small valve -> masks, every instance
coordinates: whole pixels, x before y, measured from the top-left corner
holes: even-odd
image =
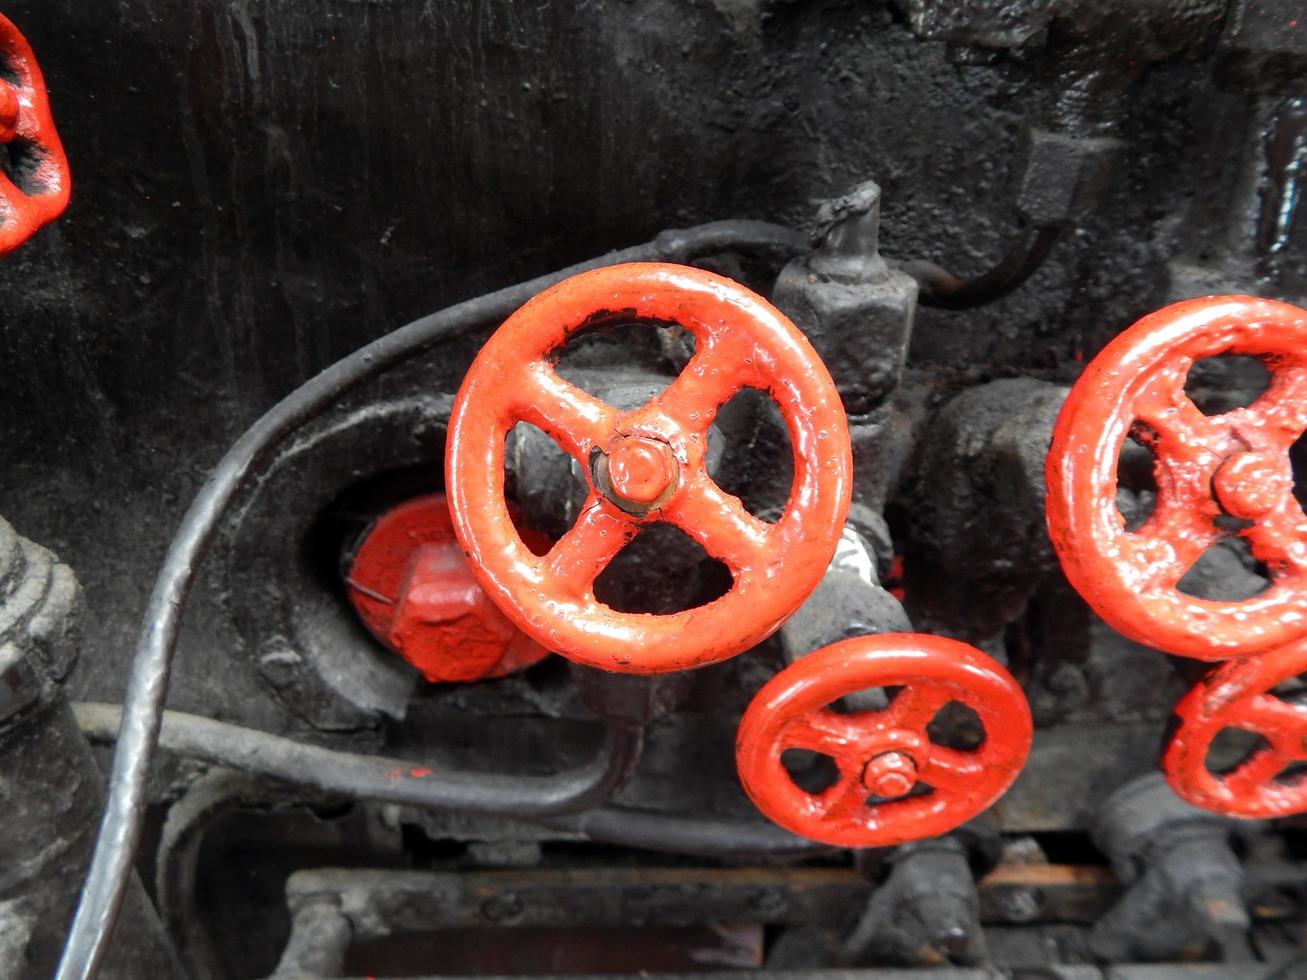
[[[626,264],[581,273],[536,296],[505,322],[477,355],[457,396],[450,422],[446,479],[456,533],[482,586],[516,626],[543,646],[582,664],[612,671],[649,674],[687,669],[728,659],[771,635],[818,584],[839,540],[850,501],[851,449],[841,401],[829,374],[805,338],[781,313],[750,291],[726,278],[692,268],[663,264]],[[615,408],[561,378],[554,366],[561,349],[577,331],[632,322],[677,323],[694,336],[696,351],[680,375],[661,393],[629,412]],[[677,613],[657,615],[618,612],[594,598],[594,580],[644,526],[662,522],[678,527],[729,568],[734,583],[726,594],[707,604]],[[754,516],[712,480],[706,469],[707,435],[719,408],[746,386],[768,393],[780,410],[793,444],[794,480],[788,503],[775,524]],[[544,557],[531,553],[510,521],[504,497],[505,437],[518,421],[537,425],[580,465],[589,493],[576,522]]]
[[[806,838],[842,847],[883,847],[944,834],[989,808],[1011,785],[1026,761],[1032,738],[1031,712],[1017,683],[1000,664],[966,643],[935,636],[901,633],[851,638],[817,650],[778,673],[757,694],[742,717],[736,744],[737,767],[744,789],[758,808],[775,823]],[[798,748],[832,758],[837,774],[832,785],[812,793],[798,786],[782,762],[784,752]],[[840,713],[831,709],[832,703],[874,687],[896,690],[885,709]],[[935,736],[951,722],[960,729],[981,728],[963,733],[980,742],[973,748],[951,747]],[[952,719],[945,712],[956,703],[970,710],[973,719]]]
[[[456,538],[444,495],[433,494],[414,499],[390,510],[371,526],[352,559],[347,575],[348,594],[363,623],[379,641],[402,656],[433,682],[463,682],[503,676],[526,668],[546,657],[548,652],[516,629],[489,599],[474,578]],[[528,530],[521,533],[528,546],[542,553],[549,548],[549,540]]]
[[[1307,763],[1307,689],[1287,690],[1307,669],[1307,641],[1301,641],[1267,654],[1222,664],[1186,694],[1173,711],[1178,723],[1161,761],[1168,783],[1181,798],[1194,805],[1217,813],[1244,818],[1277,818],[1307,811],[1307,771],[1301,771]],[[1243,753],[1233,759],[1220,759],[1221,747],[1213,747],[1218,735],[1230,729],[1238,729],[1248,736],[1242,746],[1232,739],[1224,751]]]
[[[1067,578],[1098,615],[1127,638],[1168,652],[1209,660],[1264,653],[1307,635],[1307,518],[1294,495],[1289,449],[1307,428],[1307,311],[1281,303],[1241,295],[1183,301],[1148,315],[1107,345],[1075,384],[1057,419],[1046,467],[1048,528]],[[1185,594],[1176,587],[1203,552],[1229,533],[1243,537],[1271,580],[1269,588],[1244,601],[1216,601]],[[1219,415],[1205,416],[1184,392],[1189,368],[1198,360],[1227,353],[1261,358],[1271,374],[1270,387],[1251,404]],[[1156,508],[1138,529],[1128,530],[1116,503],[1118,458],[1128,435],[1152,450],[1157,491]]]
[[[67,206],[71,187],[69,164],[54,124],[42,74],[30,45],[12,22],[0,14],[0,144],[0,153],[7,157],[9,165],[0,169],[0,256],[11,252],[43,226],[58,217]]]

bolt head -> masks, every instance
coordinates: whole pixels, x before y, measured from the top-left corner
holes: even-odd
[[[868,763],[863,772],[863,783],[869,792],[886,799],[893,799],[904,796],[915,786],[917,779],[917,767],[914,760],[906,753],[898,751],[890,751],[877,756]]]
[[[622,438],[609,452],[607,462],[608,479],[614,494],[627,503],[639,506],[649,506],[666,496],[678,477],[679,465],[670,446],[658,440],[640,436]]]

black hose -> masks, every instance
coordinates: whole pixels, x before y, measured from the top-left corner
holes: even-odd
[[[589,269],[630,261],[682,261],[728,249],[770,249],[788,257],[805,250],[804,238],[793,230],[756,221],[727,221],[662,234],[652,242],[620,251],[444,309],[381,337],[321,372],[263,414],[223,456],[194,500],[171,543],[149,599],[131,671],[104,812],[91,864],[55,980],[90,980],[96,975],[125,894],[145,812],[147,778],[158,735],[181,616],[198,570],[224,513],[268,451],[289,433],[320,414],[351,389],[422,350],[488,322],[504,318],[537,293],[570,276]]]
[[[963,280],[929,260],[913,260],[900,263],[899,268],[918,282],[920,303],[925,306],[953,310],[973,308],[996,301],[1008,295],[1028,280],[1042,265],[1065,229],[1065,225],[1044,225],[1031,228],[994,268],[974,278]]]
[[[801,838],[768,823],[691,819],[686,817],[597,804],[606,803],[633,773],[640,750],[639,730],[611,722],[605,750],[592,765],[568,775],[549,777],[474,776],[445,770],[415,777],[412,762],[338,752],[194,715],[169,710],[164,712],[159,743],[166,751],[270,777],[327,794],[348,796],[423,808],[464,810],[532,821],[568,833],[577,833],[603,843],[668,853],[730,859],[796,859],[832,853],[836,849]],[[78,703],[72,707],[82,731],[95,743],[110,743],[115,738],[122,709],[110,704]]]
[[[330,793],[424,809],[451,810],[522,819],[574,813],[603,804],[627,783],[639,764],[644,733],[638,724],[608,720],[603,747],[594,760],[580,768],[553,776],[521,776],[471,773],[431,767],[416,762],[329,749],[195,715],[165,710],[159,739],[167,751]],[[81,729],[94,743],[112,742],[121,724],[122,707],[103,703],[78,703],[73,708]]]

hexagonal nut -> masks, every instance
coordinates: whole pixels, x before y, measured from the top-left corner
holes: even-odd
[[[1085,217],[1101,197],[1109,182],[1123,144],[1120,140],[1108,137],[1075,137],[1030,127],[1024,136],[1022,150],[1024,159],[1015,200],[1019,211],[1035,225],[1054,225],[1074,222]]]

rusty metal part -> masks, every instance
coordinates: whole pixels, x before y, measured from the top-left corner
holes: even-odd
[[[1307,811],[1307,774],[1299,770],[1307,760],[1307,706],[1300,696],[1274,690],[1307,672],[1307,641],[1301,640],[1282,649],[1256,657],[1225,663],[1204,677],[1174,708],[1178,724],[1161,760],[1169,785],[1187,802],[1217,813],[1250,819],[1281,817]],[[1242,756],[1232,760],[1214,759],[1213,742],[1227,729],[1237,729],[1257,737],[1254,747],[1242,746]],[[1225,770],[1213,771],[1213,764]]]
[[[1017,684],[998,663],[959,641],[917,634],[888,634],[845,640],[808,655],[773,677],[752,701],[741,722],[736,746],[737,766],[746,792],[764,814],[791,832],[839,847],[884,847],[947,832],[991,806],[1015,780],[1029,752],[1032,733],[1031,715]],[[943,709],[955,701],[972,710],[983,728],[983,741],[976,749],[962,750],[937,743],[928,729]],[[833,757],[839,773],[833,785],[812,794],[796,785],[781,760],[788,749],[801,749]],[[832,702],[868,688],[900,688],[886,709],[840,714],[829,709]]]
[[[10,20],[0,14],[0,107],[0,256],[13,251],[43,226],[58,217],[67,206],[71,188],[69,164],[54,124],[44,80],[30,45]]]
[[[410,500],[386,512],[372,525],[353,556],[346,579],[350,600],[372,635],[405,658],[433,682],[460,682],[501,676],[527,668],[549,654],[514,627],[485,594],[475,580],[455,535],[444,495],[434,494]],[[549,540],[524,528],[523,540],[534,553],[545,553]]]
[[[478,354],[455,401],[447,447],[447,487],[456,530],[482,585],[517,626],[544,646],[580,663],[620,672],[655,673],[701,666],[732,657],[772,634],[814,588],[832,555],[849,506],[851,465],[847,426],[831,378],[803,336],[774,307],[730,280],[694,269],[662,264],[630,264],[583,274],[539,295],[510,318]],[[571,335],[587,327],[641,319],[679,323],[697,339],[696,355],[666,391],[636,411],[620,412],[561,379],[549,363]],[[652,521],[677,525],[730,568],[735,582],[727,594],[705,606],[659,616],[619,613],[594,599],[593,581],[624,546]],[[781,409],[793,446],[795,481],[786,509],[775,525],[752,516],[706,474],[706,433],[719,407],[745,386],[765,390]],[[591,492],[576,523],[543,558],[530,553],[511,523],[503,494],[505,436],[520,420],[539,426],[590,474]],[[637,467],[619,488],[595,479],[597,459],[616,454]],[[623,489],[653,502],[625,498]],[[626,444],[639,439],[639,454]]]
[[[1288,450],[1307,428],[1307,312],[1283,303],[1231,295],[1184,301],[1148,315],[1109,344],[1086,369],[1059,414],[1047,462],[1048,528],[1068,580],[1103,619],[1132,640],[1170,652],[1208,660],[1263,653],[1307,634],[1307,518],[1294,495]],[[1179,591],[1178,583],[1206,550],[1227,534],[1216,523],[1223,516],[1250,522],[1236,532],[1268,570],[1270,587],[1243,602],[1202,599]],[[1185,394],[1185,380],[1194,361],[1223,354],[1251,355],[1263,359],[1272,375],[1270,387],[1251,405],[1209,418]],[[1129,531],[1116,503],[1118,460],[1128,435],[1149,447],[1155,457],[1156,509],[1138,529]]]

